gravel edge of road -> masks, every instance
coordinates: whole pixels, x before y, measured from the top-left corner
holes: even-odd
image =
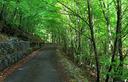
[[[89,82],[84,74],[81,72],[84,72],[71,61],[69,60],[65,57],[63,52],[61,52],[58,48],[57,53],[57,54],[59,61],[58,59],[59,63],[61,63],[62,64],[64,68],[63,67],[64,71],[65,69],[66,75],[67,73],[70,81],[68,82]]]

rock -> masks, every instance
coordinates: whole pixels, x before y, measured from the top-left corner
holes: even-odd
[[[20,41],[16,38],[13,38],[8,41],[4,42],[0,42],[0,71],[5,68],[16,62],[22,58],[23,58],[25,53],[27,53],[30,49],[30,42],[28,41]]]

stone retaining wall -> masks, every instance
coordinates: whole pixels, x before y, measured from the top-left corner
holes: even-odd
[[[30,43],[31,42],[25,41],[19,41],[15,39],[12,40],[11,40],[4,42],[0,42],[0,71],[1,71],[14,63],[15,63],[26,55],[24,54],[27,53],[31,50]]]

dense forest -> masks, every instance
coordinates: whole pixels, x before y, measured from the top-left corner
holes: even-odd
[[[88,68],[94,73],[93,76],[96,80],[96,82],[126,82],[128,78],[128,21],[128,4],[127,6],[128,1],[126,0],[0,0],[0,32],[5,34],[14,35],[18,37],[26,38],[25,36],[31,37],[29,36],[35,36],[42,39],[43,41],[53,43],[57,43],[57,44],[62,46],[63,47],[63,51],[69,56],[72,61],[80,67],[84,69]]]

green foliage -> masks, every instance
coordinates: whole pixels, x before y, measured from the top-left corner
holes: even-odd
[[[0,0],[0,12],[2,16],[4,21],[13,28],[19,28],[34,35],[38,36],[46,41],[51,41],[49,42],[57,43],[64,47],[65,51],[66,51],[72,55],[73,56],[71,56],[75,63],[85,66],[86,65],[95,70],[96,66],[95,65],[95,60],[93,47],[90,30],[89,25],[87,0]],[[123,74],[120,75],[119,73],[121,69],[117,69],[119,65],[120,63],[118,52],[116,52],[115,63],[114,61],[115,68],[114,66],[111,72],[108,73],[109,65],[110,67],[111,63],[113,67],[113,63],[111,61],[111,60],[113,53],[114,42],[116,37],[117,17],[117,9],[116,7],[117,3],[112,0],[96,0],[91,3],[91,10],[93,22],[94,29],[94,35],[96,43],[96,46],[98,54],[101,74],[101,81],[105,79],[107,74],[112,77],[110,78],[116,77],[116,76],[125,79],[127,79],[128,75],[127,70],[127,63],[128,65],[127,56],[128,40],[127,36],[128,30],[127,25],[128,27],[128,14],[127,16],[128,11],[127,0],[121,0],[122,13],[122,17],[121,22],[122,22],[121,29],[122,48],[124,59]],[[117,70],[115,71],[116,68]]]

